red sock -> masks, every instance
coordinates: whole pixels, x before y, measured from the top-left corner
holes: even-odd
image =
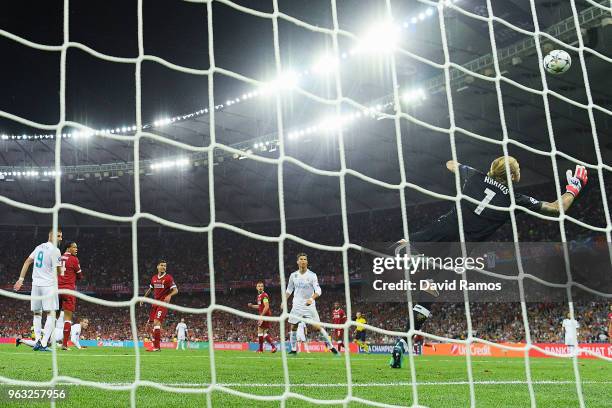
[[[66,321],[64,322],[63,333],[63,339],[62,343],[63,347],[67,347],[68,340],[70,336],[71,328],[71,321]]]
[[[259,351],[263,351],[264,338],[263,335],[258,335],[259,349]]]
[[[338,351],[341,351],[342,348],[344,348],[344,345],[342,341],[339,341],[338,344]]]
[[[160,327],[155,327],[154,330],[154,348],[159,349],[160,349]]]
[[[274,347],[273,341],[270,335],[268,334],[267,334],[264,339],[271,345]]]

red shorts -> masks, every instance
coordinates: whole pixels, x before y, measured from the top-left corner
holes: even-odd
[[[334,329],[333,331],[333,335],[334,339],[341,340],[343,340],[344,330],[345,329]]]
[[[168,309],[164,307],[156,305],[152,305],[149,317],[149,321],[152,322],[156,320],[160,321],[160,323],[164,321],[167,315],[168,311]]]
[[[76,296],[69,295],[65,294],[60,294],[59,297],[60,306],[60,310],[74,312],[76,309]]]
[[[273,322],[267,321],[261,321],[261,324],[258,320],[258,328],[265,329],[265,330],[269,330],[271,327],[271,323]]]

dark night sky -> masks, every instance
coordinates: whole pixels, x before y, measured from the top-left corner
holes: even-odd
[[[95,127],[134,123],[135,107],[134,65],[104,61],[75,48],[70,48],[68,53],[67,74],[67,118]],[[0,87],[2,91],[0,109],[33,120],[49,124],[57,122],[59,117],[59,69],[60,53],[34,49],[0,36],[0,55],[4,56]],[[209,65],[208,51],[207,16],[205,5],[176,1],[145,1],[143,6],[145,53],[158,56],[176,64],[205,70]],[[218,66],[261,80],[271,77],[275,70],[271,20],[242,13],[220,3],[214,3],[215,57]],[[70,3],[70,40],[84,44],[102,53],[123,57],[137,57],[137,5],[136,1],[113,0],[104,2],[74,1]],[[143,99],[143,119],[148,122],[162,114],[190,112],[207,105],[207,78],[171,70],[154,62],[144,62],[142,67]],[[50,0],[35,5],[15,2],[0,15],[0,28],[35,42],[52,45],[61,45],[63,36],[62,1]],[[281,21],[280,26],[283,63],[300,62],[309,48],[330,46],[329,38]],[[313,24],[331,27],[330,0],[305,1],[280,2],[282,11]],[[221,100],[237,95],[250,88],[248,84],[215,75],[216,96]],[[342,4],[355,15],[375,4],[381,12],[385,2],[360,1],[358,8],[353,1]],[[243,1],[236,2],[260,11],[272,12],[272,2],[268,0]],[[36,131],[3,119],[0,126],[5,131]],[[352,22],[343,13],[340,18],[348,25]]]
[[[67,62],[67,118],[95,128],[135,124],[135,65],[110,62],[95,57],[77,48],[69,48]],[[54,124],[59,121],[59,52],[40,51],[0,36],[0,52],[2,62],[0,109],[41,123]],[[174,0],[143,1],[145,52],[186,67],[206,69],[209,65],[206,5]],[[217,66],[263,81],[275,77],[272,20],[243,13],[219,2],[213,2],[214,52]],[[70,40],[84,44],[102,53],[123,57],[136,57],[138,53],[137,30],[137,2],[132,0],[110,0],[105,2],[75,1],[70,2]],[[167,68],[155,62],[145,61],[142,65],[142,103],[143,121],[148,124],[161,117],[192,112],[208,105],[208,77],[189,74]],[[0,28],[35,42],[60,46],[63,35],[63,1],[47,0],[35,3],[13,2],[0,13]],[[331,38],[279,19],[281,61],[283,66],[299,70],[311,63],[314,56],[331,47]],[[385,12],[385,0],[337,0],[339,28],[358,34],[366,25],[383,17]],[[332,27],[331,0],[279,0],[280,11],[309,23],[328,28]],[[461,56],[465,61],[490,52],[485,23],[459,15],[460,21],[471,20],[475,33],[479,33],[483,44],[477,44],[451,23],[447,27],[454,53]],[[439,29],[435,18],[411,32],[403,46],[429,59],[440,62]],[[216,102],[220,103],[253,89],[251,85],[216,73],[214,77]],[[393,14],[399,20],[424,10],[426,5],[415,0],[392,2]],[[532,18],[527,11],[520,12],[504,9],[506,2],[496,2],[494,7],[501,16],[522,26]],[[0,117],[0,132],[19,133],[35,133],[40,131]],[[378,97],[377,90],[356,82],[351,97],[362,102]],[[263,12],[272,12],[272,0],[237,0],[236,3]],[[560,19],[554,9],[541,6],[539,16],[543,28]],[[460,6],[481,14],[484,0],[461,0]],[[359,71],[362,77],[373,77],[372,83],[382,81],[381,70]],[[434,75],[425,64],[418,63],[416,80]],[[341,46],[344,51],[351,46],[349,39],[341,38]],[[525,8],[528,0],[514,0]],[[364,93],[364,100],[360,100],[358,93]]]

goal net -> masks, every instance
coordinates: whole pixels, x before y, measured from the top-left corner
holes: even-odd
[[[1,383],[15,385],[54,385],[67,383],[108,390],[130,390],[132,407],[137,406],[137,389],[146,386],[169,392],[206,394],[208,407],[213,405],[212,392],[221,392],[259,401],[277,401],[284,407],[291,398],[306,403],[349,406],[354,403],[384,407],[393,405],[356,396],[353,390],[351,352],[343,353],[346,373],[346,395],[340,399],[316,399],[294,391],[289,370],[286,339],[290,309],[286,296],[286,241],[290,240],[309,248],[341,254],[347,322],[342,325],[322,324],[329,329],[344,328],[345,344],[349,344],[349,331],[355,328],[348,251],[364,249],[350,239],[348,218],[347,177],[398,193],[403,237],[410,237],[408,191],[415,191],[434,199],[455,202],[461,241],[465,241],[460,200],[477,201],[461,193],[459,174],[455,178],[455,194],[444,194],[422,186],[407,174],[405,158],[406,144],[415,143],[405,136],[412,125],[447,138],[452,160],[459,160],[456,139],[461,137],[483,146],[499,148],[506,157],[514,147],[551,161],[557,200],[561,199],[563,184],[558,159],[585,166],[599,190],[605,226],[590,225],[562,212],[558,217],[540,215],[512,203],[509,209],[513,242],[521,241],[515,213],[526,212],[531,216],[558,223],[561,242],[567,242],[566,227],[568,223],[602,234],[610,244],[612,229],[605,179],[612,167],[605,163],[598,134],[598,114],[610,121],[611,111],[595,99],[588,67],[593,58],[609,70],[612,59],[588,45],[588,28],[612,19],[611,3],[586,0],[587,5],[570,0],[571,16],[550,27],[540,27],[537,0],[528,0],[524,11],[533,19],[527,27],[514,24],[495,12],[497,5],[487,0],[478,7],[466,7],[467,0],[417,1],[418,12],[409,11],[390,0],[384,1],[382,24],[367,34],[353,32],[340,25],[337,0],[330,0],[331,27],[320,27],[281,11],[278,0],[272,0],[272,12],[264,12],[228,0],[190,1],[201,5],[203,22],[207,26],[209,69],[194,69],[145,53],[143,1],[139,0],[137,17],[138,54],[135,58],[107,55],[70,39],[70,2],[64,1],[63,40],[61,46],[38,43],[0,29],[1,37],[28,47],[60,54],[60,118],[58,124],[46,125],[0,110],[0,116],[41,131],[31,138],[52,138],[55,144],[54,167],[30,169],[13,165],[0,168],[3,178],[25,174],[50,176],[54,181],[55,202],[52,207],[38,207],[0,195],[0,202],[23,210],[53,215],[53,229],[57,230],[60,210],[70,210],[108,221],[130,223],[134,295],[129,301],[110,301],[63,289],[58,293],[76,295],[80,300],[116,308],[129,308],[133,342],[139,344],[136,306],[142,301],[159,305],[163,303],[139,296],[138,289],[144,271],[139,269],[137,257],[139,247],[138,222],[145,219],[174,229],[207,235],[209,288],[216,288],[214,229],[222,229],[278,246],[278,275],[282,296],[282,314],[264,319],[279,324],[284,384],[280,393],[266,396],[245,393],[218,381],[215,358],[213,312],[223,312],[254,321],[261,317],[224,305],[211,289],[209,306],[201,308],[167,305],[173,311],[195,314],[207,321],[211,383],[199,387],[162,385],[141,379],[141,350],[135,346],[135,373],[133,382],[127,385],[104,384],[58,374],[58,352],[52,347],[53,377],[44,384],[1,377]],[[62,165],[62,140],[77,135],[132,143],[134,160],[129,169],[134,176],[134,212],[130,217],[114,216],[62,201],[62,175],[74,170]],[[168,220],[143,209],[140,175],[152,164],[140,158],[143,141],[153,141],[184,152],[208,163],[210,221],[206,226],[197,227]],[[132,65],[135,71],[135,125],[110,129],[93,129],[68,119],[66,111],[67,53],[74,48],[101,60]],[[212,163],[219,163],[219,154],[276,166],[280,235],[257,234],[218,219],[219,204],[215,199],[215,184],[220,182]],[[288,164],[315,175],[334,179],[339,185],[342,245],[324,245],[287,232],[285,172]],[[224,68],[215,61],[215,25],[227,23],[216,20],[213,5],[219,2],[237,12],[267,20],[272,24],[275,80],[266,83]],[[155,62],[175,71],[207,78],[208,106],[196,112],[145,124],[142,113],[143,96],[141,76],[144,62]],[[531,406],[537,406],[531,371],[530,351],[534,349],[551,356],[569,358],[533,345],[527,303],[523,298],[520,306],[526,342],[522,347],[504,345],[478,337],[473,327],[470,295],[464,290],[463,299],[467,329],[466,339],[449,338],[415,330],[412,298],[407,299],[411,331],[404,332],[402,327],[365,326],[368,331],[388,336],[407,337],[410,347],[414,333],[436,341],[466,346],[466,366],[470,405],[477,406],[471,346],[478,343],[501,349],[524,352],[524,369]],[[323,97],[300,86],[281,61],[280,25],[289,24],[325,36],[331,45],[329,55],[318,68],[329,69],[333,97]],[[360,120],[393,122],[399,174],[396,182],[380,180],[354,168],[348,162],[346,128]],[[223,109],[264,94],[273,98],[276,112],[274,137],[256,139],[254,146],[219,142],[216,118]],[[579,73],[586,100],[580,102],[548,86],[550,77],[541,63],[536,64],[540,85],[534,89],[504,74],[505,66],[520,64],[521,58],[535,57],[538,62],[553,48],[565,49],[577,57],[571,69]],[[347,96],[341,70],[332,68],[355,55],[373,50],[383,53],[377,56],[388,64],[391,87],[386,94],[365,102]],[[501,133],[499,140],[476,132],[460,124],[455,103],[457,91],[477,81],[490,85],[496,101]],[[547,148],[534,147],[513,137],[507,125],[511,118],[503,94],[507,87],[519,89],[543,105]],[[556,146],[554,118],[549,104],[557,99],[585,112],[590,126],[589,134],[596,160],[589,163]],[[291,142],[324,131],[331,133],[338,146],[339,170],[319,168],[293,156],[287,147]],[[453,20],[466,19],[480,22],[490,44],[490,53],[460,64],[452,60]],[[415,30],[414,26],[425,19],[436,22],[440,33],[440,61],[425,57],[396,43],[389,36],[397,30]],[[283,116],[283,107],[289,102],[288,93],[334,110],[333,118],[298,129]],[[209,142],[205,147],[184,143],[156,131],[163,126],[198,116],[208,117]],[[441,95],[446,108],[438,115],[448,119],[447,125],[433,124],[421,119],[407,103],[419,103],[431,94]],[[441,73],[428,79],[425,87],[406,89],[401,82],[406,59]],[[222,75],[250,86],[254,90],[235,99],[220,100],[215,80]],[[409,371],[400,374],[412,392],[404,405],[423,406],[413,351],[408,352]],[[571,357],[575,376],[576,395],[581,406],[586,406],[577,355]],[[575,316],[572,297],[573,280],[565,252],[569,314]],[[498,30],[518,34],[523,39],[499,48]],[[516,279],[522,293],[529,281],[520,269],[521,255],[518,244],[515,255],[520,267]],[[31,296],[0,289],[1,296],[26,301]],[[169,167],[184,165],[179,160],[156,165]],[[584,351],[610,363],[611,358]],[[12,135],[3,135],[3,140],[22,139]],[[592,291],[609,300],[612,294]],[[511,198],[515,189],[512,182],[508,180]],[[277,150],[274,157],[259,152]],[[498,209],[484,202],[484,207]],[[66,128],[76,129],[67,135]]]

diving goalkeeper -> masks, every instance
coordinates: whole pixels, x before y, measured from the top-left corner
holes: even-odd
[[[513,156],[504,156],[495,158],[486,174],[466,165],[450,160],[445,165],[450,172],[459,174],[462,194],[478,200],[478,204],[465,200],[461,200],[463,227],[465,242],[484,242],[510,219],[510,211],[500,211],[486,206],[491,205],[508,208],[511,204],[510,190],[507,184],[508,177],[514,184],[520,182],[521,176],[519,163]],[[566,173],[567,185],[559,200],[552,202],[541,201],[519,193],[514,193],[515,204],[547,216],[559,216],[561,208],[567,211],[588,181],[588,172],[584,166],[576,165],[574,173],[568,169]],[[458,242],[460,238],[459,231],[458,216],[455,205],[451,210],[423,230],[410,235],[410,243],[422,243],[441,242],[445,243]],[[391,367],[399,369],[407,338],[399,338],[393,348]],[[413,309],[415,320],[415,329],[419,330],[431,312],[424,306],[416,304]],[[407,242],[403,239],[398,242],[398,247],[407,247]],[[507,178],[506,161],[510,170],[510,174]]]

